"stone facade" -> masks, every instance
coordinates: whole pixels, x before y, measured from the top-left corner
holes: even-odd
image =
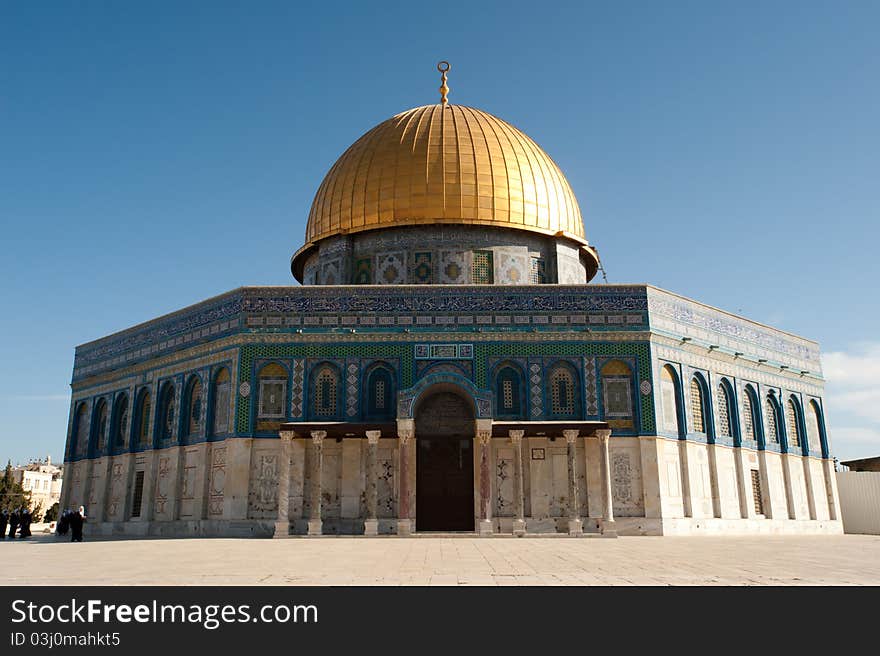
[[[420,405],[435,393],[452,391],[471,405],[455,438],[470,440],[474,531],[479,533],[666,534],[715,533],[840,533],[841,524],[825,419],[818,345],[649,286],[559,285],[548,286],[368,287],[245,287],[76,349],[62,506],[87,505],[90,531],[109,534],[263,536],[318,533],[404,533],[417,529],[422,488],[418,454]],[[412,272],[411,253],[402,247],[376,265]]]

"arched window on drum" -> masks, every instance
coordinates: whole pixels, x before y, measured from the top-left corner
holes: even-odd
[[[628,364],[620,360],[612,360],[604,364],[600,372],[604,418],[612,429],[632,430],[634,427],[633,408],[632,371]]]
[[[580,414],[579,388],[577,375],[572,367],[566,363],[558,363],[551,368],[549,376],[549,395],[551,414],[556,417],[565,418],[578,418]]]
[[[523,418],[523,408],[521,375],[518,367],[512,364],[503,364],[497,369],[495,384],[496,416],[508,418]]]

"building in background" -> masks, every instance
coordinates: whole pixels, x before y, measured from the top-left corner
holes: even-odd
[[[36,508],[39,503],[44,513],[60,501],[63,484],[62,469],[51,462],[51,457],[47,455],[45,460],[36,460],[24,465],[16,466],[13,470],[14,480],[21,485],[24,490],[31,493],[31,509]]]
[[[838,533],[842,530],[824,408],[820,355],[817,343],[648,285],[590,285],[601,264],[587,238],[577,200],[561,170],[535,142],[507,122],[478,109],[448,103],[444,71],[441,102],[402,112],[364,134],[336,161],[317,191],[308,219],[304,244],[291,258],[291,271],[302,286],[241,288],[76,348],[65,460],[63,506],[87,506],[90,532],[142,535],[260,535],[429,532],[651,534]],[[620,238],[637,242],[638,236],[621,227]]]
[[[844,469],[836,474],[844,532],[847,533],[880,535],[880,456],[840,462]]]

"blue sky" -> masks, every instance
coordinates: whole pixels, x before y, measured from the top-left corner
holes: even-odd
[[[879,38],[880,2],[749,2],[493,3],[93,2],[1,3],[0,8],[0,302],[0,458],[62,457],[74,346],[244,284],[289,284],[289,255],[301,244],[310,201],[329,165],[364,131],[400,110],[437,101],[437,60],[450,60],[450,100],[496,113],[532,136],[560,164],[581,203],[588,238],[599,247],[611,283],[647,282],[820,341],[826,356],[828,422],[835,451],[843,458],[880,454],[880,306],[877,301],[880,140]]]

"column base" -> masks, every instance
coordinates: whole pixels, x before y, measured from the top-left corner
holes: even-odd
[[[583,529],[582,520],[578,519],[570,519],[568,523],[568,534],[572,536],[583,535]]]
[[[369,536],[378,536],[378,519],[367,519],[364,523],[364,535]]]
[[[616,528],[616,523],[612,520],[606,520],[602,519],[604,520],[600,520],[600,534],[604,537],[616,538],[618,536]]]
[[[322,520],[319,519],[315,520],[308,520],[308,536],[318,536],[322,535]]]
[[[290,533],[290,525],[289,521],[277,521],[275,524],[273,538],[284,538],[289,537]]]
[[[398,519],[397,524],[397,536],[408,536],[412,534],[412,521],[409,519]]]
[[[491,535],[494,533],[493,527],[493,523],[489,520],[480,520],[479,528],[479,532],[480,536]]]
[[[519,537],[526,535],[526,524],[525,520],[521,519],[516,519],[513,523],[513,535]]]

